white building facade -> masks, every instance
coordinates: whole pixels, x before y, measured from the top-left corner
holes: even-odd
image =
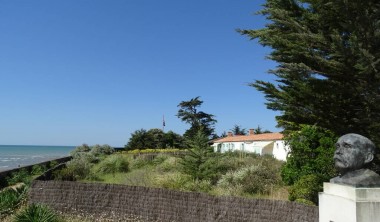
[[[271,155],[276,159],[285,161],[289,151],[289,147],[285,143],[283,139],[283,134],[279,133],[274,133],[254,134],[252,128],[247,135],[233,135],[229,132],[227,137],[222,138],[214,140],[212,145],[215,152],[220,152],[222,153],[230,151],[238,151],[255,153],[261,155]]]

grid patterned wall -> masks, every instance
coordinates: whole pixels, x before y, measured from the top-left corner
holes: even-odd
[[[176,221],[180,222],[187,221],[223,221],[227,222],[236,221],[280,222],[318,222],[318,207],[299,204],[293,202],[259,199],[250,199],[235,197],[216,197],[201,193],[176,191],[164,189],[119,185],[88,183],[83,183],[64,181],[34,181],[29,195],[31,203],[44,203],[57,210],[62,212],[75,213],[79,212],[91,215],[100,215],[107,217],[134,215],[154,221]]]

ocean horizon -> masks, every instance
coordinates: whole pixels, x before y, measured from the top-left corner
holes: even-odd
[[[71,151],[75,149],[76,146],[58,146],[36,145],[0,145],[0,172],[16,168],[35,164],[63,157],[69,156]]]

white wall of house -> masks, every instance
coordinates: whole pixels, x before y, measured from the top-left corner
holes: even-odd
[[[261,155],[266,155],[264,154],[272,155],[277,159],[281,160],[286,161],[286,158],[289,151],[289,147],[286,146],[284,141],[283,140],[280,140],[276,141],[263,141],[241,142],[231,142],[215,143],[212,145],[214,149],[214,152],[219,152],[224,153],[230,151],[239,151],[255,153]]]
[[[290,150],[290,147],[284,143],[286,142],[282,140],[278,141],[275,141],[273,148],[273,156],[277,159],[281,160],[286,161],[287,156]]]

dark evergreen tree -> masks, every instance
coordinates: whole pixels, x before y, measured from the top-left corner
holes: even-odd
[[[147,131],[148,137],[150,139],[150,143],[154,144],[153,145],[153,146],[149,148],[158,148],[156,149],[164,148],[166,147],[165,134],[162,129],[154,128]]]
[[[187,123],[191,125],[190,129],[189,129],[184,133],[184,137],[191,140],[197,133],[200,130],[209,137],[214,137],[214,125],[217,121],[215,119],[214,115],[203,112],[197,109],[202,105],[203,101],[199,99],[199,96],[187,101],[183,101],[177,106],[181,108],[178,110],[177,117],[181,119],[182,121]]]
[[[233,128],[231,130],[234,135],[246,135],[247,131],[245,128],[241,128],[241,126],[240,126],[236,124],[235,124]]]
[[[258,127],[254,129],[253,129],[255,134],[272,133],[270,132],[272,131],[267,130],[263,130],[261,126],[260,128],[259,124]]]
[[[184,145],[184,138],[180,135],[172,131],[168,131],[164,136],[166,145],[166,148],[185,148]]]
[[[208,136],[204,132],[199,130],[190,141],[188,141],[190,148],[185,156],[182,157],[181,162],[183,172],[189,175],[196,180],[201,180],[206,178],[209,171],[210,165],[205,164],[206,162],[211,156],[213,152],[212,147],[208,144],[209,140]]]
[[[147,131],[144,129],[139,129],[141,130],[137,130],[133,133],[131,133],[131,137],[129,140],[129,141],[125,147],[125,148],[129,150],[136,149],[141,149],[154,148],[154,145],[152,141],[151,135],[149,135]]]
[[[242,34],[254,39],[258,39],[261,44],[272,48],[269,58],[277,62],[278,68],[268,71],[277,77],[276,83],[257,80],[251,85],[265,94],[267,101],[266,105],[269,109],[281,111],[281,115],[277,116],[278,125],[286,130],[294,130],[299,128],[300,124],[317,125],[331,130],[339,135],[351,132],[359,133],[371,139],[379,146],[380,142],[380,27],[380,1],[376,0],[267,0],[263,9],[259,14],[266,16],[270,21],[265,28],[254,30],[237,30]]]
[[[135,149],[154,149],[175,148],[184,148],[184,139],[181,135],[177,134],[172,131],[169,131],[165,134],[162,129],[154,128],[147,131],[147,130],[143,129],[137,130],[131,134],[131,137],[125,148],[130,150]]]

